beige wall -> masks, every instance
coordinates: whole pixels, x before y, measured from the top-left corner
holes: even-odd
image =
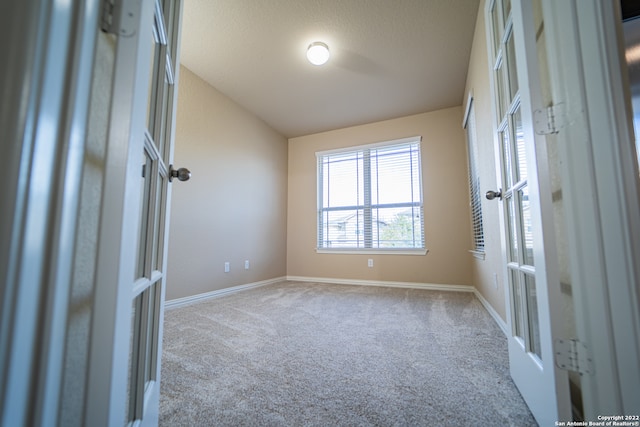
[[[465,105],[470,90],[473,92],[475,109],[477,138],[479,157],[480,188],[482,194],[489,190],[495,190],[499,187],[496,169],[493,129],[493,122],[491,94],[484,13],[486,1],[482,0],[479,8],[468,72],[464,98]],[[504,283],[503,279],[499,215],[500,202],[496,200],[489,201],[482,195],[482,205],[485,246],[485,260],[471,258],[473,282],[477,289],[506,322]]]
[[[470,250],[470,219],[464,132],[462,128],[462,107],[456,107],[438,111],[289,139],[289,183],[287,249],[287,272],[289,276],[401,282],[472,285]],[[417,135],[422,135],[422,158],[426,246],[430,250],[426,256],[398,255],[316,254],[316,151],[397,139]],[[367,268],[367,258],[374,259],[374,268]]]
[[[209,85],[186,68],[181,66],[177,114],[174,163],[178,167],[188,167],[192,173],[191,181],[173,183],[171,208],[172,212],[169,241],[167,288],[166,300],[194,295],[232,286],[262,281],[284,276],[286,269],[287,140],[264,123]],[[224,273],[224,261],[231,262],[231,272]],[[244,260],[250,260],[250,270],[244,270]]]

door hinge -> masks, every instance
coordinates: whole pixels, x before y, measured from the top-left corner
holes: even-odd
[[[572,112],[568,108],[565,102],[560,102],[549,106],[533,111],[533,124],[535,133],[541,135],[558,134],[560,130],[576,123],[584,121],[584,108],[574,108]]]
[[[540,109],[534,110],[534,129],[537,135],[557,134],[564,125],[564,106],[563,102],[558,104],[553,105]]]
[[[139,10],[135,6],[140,0],[130,1],[132,0],[102,0],[101,31],[120,36],[130,36],[134,34],[136,29],[137,21],[136,11]]]
[[[557,367],[565,370],[577,372],[581,375],[593,373],[593,368],[592,359],[588,349],[583,343],[575,339],[558,339],[554,341],[555,362]]]

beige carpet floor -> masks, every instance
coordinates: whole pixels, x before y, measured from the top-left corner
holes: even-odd
[[[160,426],[536,426],[535,421],[509,376],[506,338],[475,296],[471,293],[430,291],[426,290],[291,282],[282,282],[167,311],[165,316],[160,411]]]

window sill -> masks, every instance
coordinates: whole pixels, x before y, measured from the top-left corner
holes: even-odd
[[[469,250],[469,251],[472,255],[474,257],[478,259],[484,260],[485,258],[485,252],[483,251]]]
[[[422,256],[428,254],[428,249],[399,249],[395,250],[389,249],[368,249],[370,250],[362,249],[320,249],[316,248],[316,252],[320,254],[356,254],[379,255],[415,255]]]

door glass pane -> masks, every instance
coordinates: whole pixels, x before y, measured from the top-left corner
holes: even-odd
[[[139,419],[143,416],[144,411],[145,393],[150,382],[156,379],[157,366],[158,334],[158,323],[160,306],[159,302],[160,296],[160,290],[156,287],[163,282],[159,281],[149,287],[135,298],[133,302],[133,309],[134,317],[132,325],[132,334],[130,354],[130,370],[128,392],[128,419],[131,421]]]
[[[178,31],[179,22],[178,21],[178,10],[179,6],[175,0],[165,0],[165,4],[164,8],[167,25],[167,59],[167,73],[174,77],[168,81],[171,86],[175,83],[174,80],[177,70],[177,55]]]
[[[139,233],[137,245],[137,251],[138,255],[135,279],[145,276],[145,262],[147,250],[148,219],[150,204],[150,196],[152,180],[151,171],[152,173],[152,161],[148,153],[145,148],[143,156],[144,160],[142,168],[140,184],[140,208],[139,229]]]
[[[514,202],[512,194],[505,198],[507,206],[507,227],[509,236],[508,237],[509,244],[508,253],[508,257],[510,262],[518,262],[518,249],[517,226],[515,214],[515,209]]]
[[[164,253],[164,243],[165,217],[164,213],[166,208],[167,186],[167,177],[160,175],[159,174],[158,191],[158,200],[161,202],[157,205],[160,212],[158,223],[158,238],[156,241],[156,260],[155,269],[162,272],[162,265]]]
[[[125,410],[126,412],[126,420],[131,421],[133,420],[132,416],[133,412],[132,407],[133,403],[132,396],[132,381],[134,377],[133,370],[133,352],[132,350],[129,351],[128,366],[128,370],[126,400]],[[136,316],[137,300],[134,300],[131,308],[130,331],[129,349],[134,349],[135,333],[135,322]]]
[[[161,158],[166,159],[165,150],[167,139],[167,137],[171,134],[166,132],[170,124],[168,122],[168,118],[170,113],[169,108],[169,101],[170,103],[169,94],[170,86],[167,77],[166,72],[162,71],[162,97],[158,98],[160,111],[158,115],[160,121],[158,125],[158,133],[156,141],[156,145],[158,149]]]
[[[157,318],[156,289],[156,283],[146,290],[148,301],[147,307],[148,307],[147,313],[146,334],[146,339],[144,363],[144,384],[156,378],[155,365],[155,355],[157,346],[156,341],[156,322]]]
[[[503,3],[503,16],[505,20],[506,21],[511,11],[511,1],[509,0],[504,0]]]
[[[507,109],[508,102],[505,87],[506,82],[505,81],[506,74],[503,60],[501,60],[498,65],[495,71],[496,77],[496,89],[497,105],[498,109],[497,113],[499,118],[503,117]]]
[[[519,106],[513,116],[514,138],[516,161],[516,166],[517,180],[520,181],[526,180],[528,176],[526,152],[522,122],[521,110]]]
[[[173,47],[174,41],[173,36],[175,32],[175,24],[174,13],[176,5],[176,0],[164,0],[162,3],[162,8],[164,16],[165,27],[167,32],[167,42],[169,47],[168,51],[173,60]]]
[[[512,30],[509,35],[508,39],[506,43],[506,48],[507,64],[509,80],[509,102],[513,101],[514,98],[518,90],[518,82],[516,68],[515,45],[513,34]]]
[[[541,360],[541,348],[539,324],[538,314],[537,293],[535,278],[529,274],[524,274],[526,293],[527,306],[529,333],[529,351],[536,354]]]
[[[154,236],[152,254],[152,268],[156,270],[161,270],[161,258],[163,253],[162,242],[162,236],[164,229],[161,213],[164,209],[164,197],[165,181],[160,173],[157,176],[155,203],[156,205],[154,219]]]
[[[510,189],[513,185],[512,171],[511,164],[512,164],[511,157],[511,149],[509,139],[509,135],[508,131],[501,131],[499,135],[501,142],[503,154],[503,167],[506,190]]]
[[[169,148],[171,143],[172,131],[172,121],[174,112],[171,107],[174,102],[174,85],[166,82],[164,99],[166,106],[165,106],[163,130],[163,138],[161,142],[161,147],[160,154],[165,164],[169,165],[170,161],[169,156],[170,156],[170,152]]]
[[[533,248],[532,219],[530,206],[528,186],[524,186],[518,193],[518,199],[522,231],[523,249],[522,264],[534,266]]]
[[[160,51],[161,53],[160,45],[156,43],[156,38],[152,33],[152,46],[151,53],[149,85],[147,100],[147,127],[151,135],[155,138],[156,136],[154,131],[156,120],[156,114],[157,110],[156,106],[157,88],[157,69],[160,59]]]
[[[511,289],[512,302],[513,332],[514,336],[519,337],[524,341],[523,324],[523,304],[522,306],[523,295],[519,281],[517,270],[509,269],[509,278]]]
[[[493,7],[491,15],[492,24],[493,28],[494,42],[494,56],[498,54],[500,47],[501,36],[502,34],[501,27],[499,19],[499,9],[497,6],[497,0]]]
[[[130,365],[130,374],[128,390],[129,401],[128,410],[128,420],[133,421],[141,417],[141,407],[143,395],[140,382],[140,355],[144,348],[144,335],[142,334],[143,320],[143,315],[145,311],[143,298],[143,294],[139,294],[133,301],[132,313],[133,317],[133,321],[131,335],[131,344],[129,357]]]

